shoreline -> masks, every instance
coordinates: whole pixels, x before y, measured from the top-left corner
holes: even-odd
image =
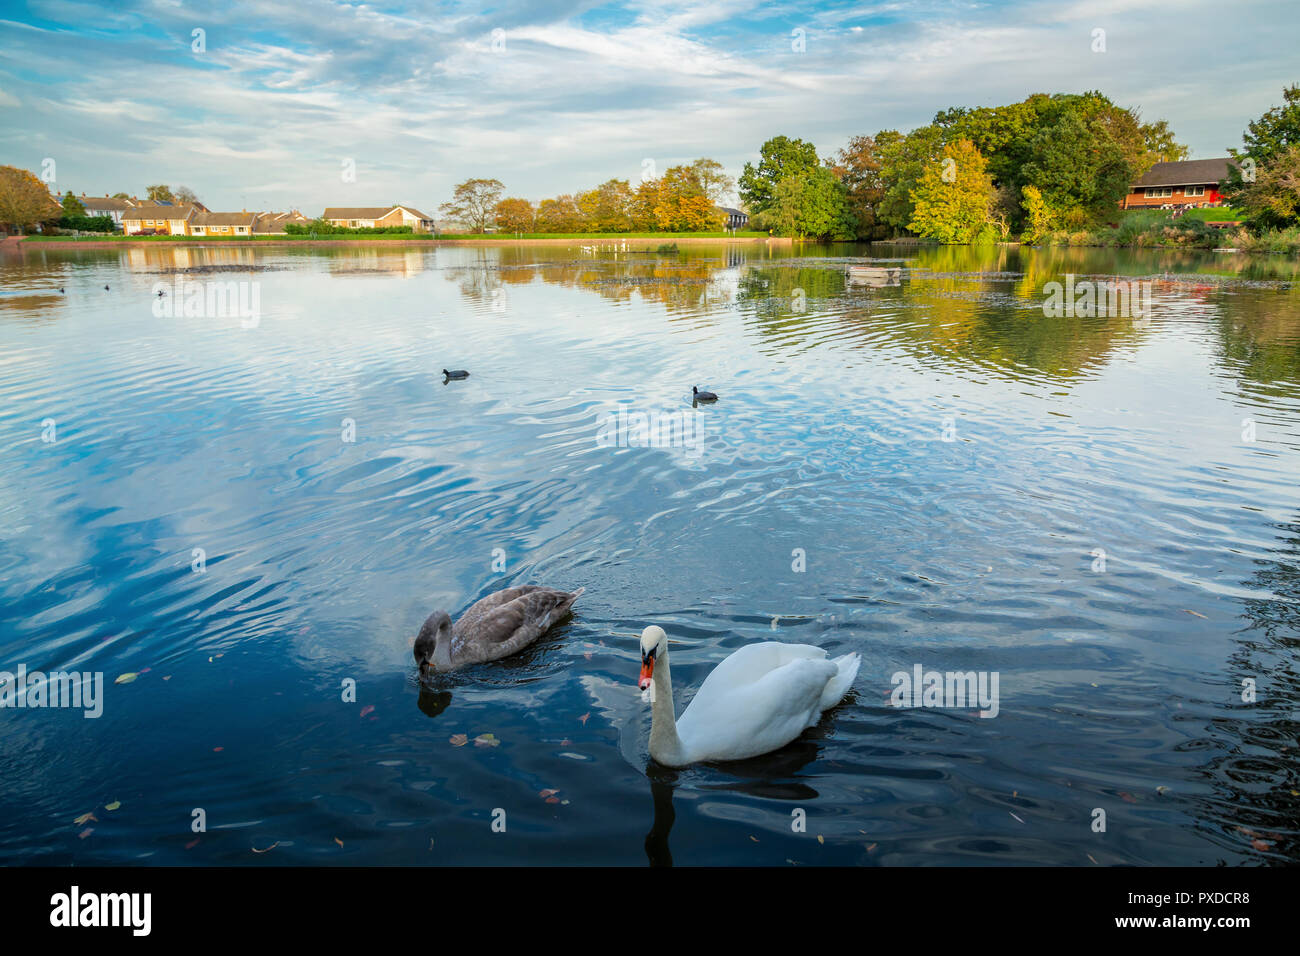
[[[762,236],[669,236],[649,238],[586,237],[578,234],[571,237],[551,238],[433,238],[429,239],[401,238],[277,239],[189,239],[113,238],[81,240],[33,236],[11,237],[5,240],[6,247],[31,248],[87,248],[96,249],[122,247],[256,247],[315,246],[366,247],[378,245],[387,246],[521,246],[570,245],[626,246],[640,248],[656,248],[660,245],[673,244],[794,243],[790,237]]]

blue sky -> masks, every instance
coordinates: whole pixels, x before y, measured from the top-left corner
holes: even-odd
[[[93,4],[70,0],[0,1],[0,162],[39,171],[52,158],[59,190],[142,193],[150,182],[190,186],[213,210],[299,208],[311,216],[327,205],[381,205],[400,201],[434,214],[455,183],[473,175],[500,178],[510,194],[536,199],[592,186],[610,177],[638,180],[647,159],[656,169],[710,155],[736,175],[765,139],[778,133],[809,139],[827,156],[856,134],[923,125],[942,108],[1009,103],[1032,93],[1099,89],[1149,119],[1166,118],[1196,157],[1219,156],[1238,143],[1246,122],[1281,100],[1281,87],[1300,80],[1300,5],[1295,0],[1142,2],[1123,0],[986,3],[933,0],[869,3],[738,0],[648,0],[631,3],[505,0],[501,3],[207,2],[148,0]],[[1105,30],[1105,53],[1092,52],[1096,29]],[[355,182],[344,182],[343,161],[355,163]],[[204,30],[204,50],[193,50],[195,29]]]

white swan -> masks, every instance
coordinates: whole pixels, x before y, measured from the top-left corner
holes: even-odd
[[[681,767],[695,762],[744,759],[781,748],[817,722],[823,712],[842,701],[858,671],[861,656],[854,652],[831,660],[823,649],[809,645],[763,642],[744,646],[720,662],[708,676],[678,721],[674,716],[667,636],[663,629],[653,625],[645,628],[640,639],[642,662],[639,685],[642,690],[652,687],[652,727],[648,746],[651,757],[664,766]]]

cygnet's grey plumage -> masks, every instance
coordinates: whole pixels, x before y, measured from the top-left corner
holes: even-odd
[[[567,615],[584,588],[571,592],[541,586],[529,585],[504,589],[488,595],[474,604],[453,624],[447,612],[437,610],[426,619],[416,639],[413,652],[422,676],[432,670],[440,672],[507,657],[529,646]]]

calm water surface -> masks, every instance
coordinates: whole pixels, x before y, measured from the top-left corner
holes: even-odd
[[[1171,253],[717,245],[660,255],[591,248],[188,249],[162,246],[103,251],[37,246],[0,262],[0,667],[104,673],[103,717],[67,710],[0,709],[0,859],[9,864],[646,864],[1258,864],[1300,861],[1300,668],[1300,269],[1291,261]],[[850,698],[796,743],[766,758],[670,773],[649,764],[636,635],[651,621],[669,630],[679,712],[716,661],[748,642],[773,638],[863,654]],[[519,657],[419,688],[409,642],[433,607],[458,611],[497,587],[532,582],[586,590],[574,620]],[[1151,318],[1044,318],[1043,285],[1066,275],[1152,280]],[[915,667],[999,674],[1000,713],[890,707],[891,676]],[[260,322],[221,315],[157,316],[153,288],[186,278],[257,283]],[[599,442],[601,417],[618,410],[684,413],[704,428],[699,449]],[[691,385],[720,392],[718,405],[691,409]],[[442,385],[442,367],[471,369],[469,380]],[[792,810],[806,811],[807,833],[791,832]],[[207,832],[191,832],[194,809],[206,812]]]

